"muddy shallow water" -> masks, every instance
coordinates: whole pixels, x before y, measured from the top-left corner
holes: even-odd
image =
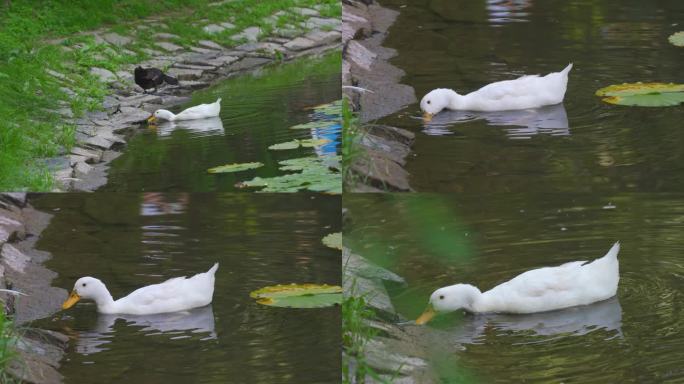
[[[428,333],[414,343],[428,346],[430,369],[445,382],[491,383],[496,382],[585,383],[637,382],[641,383],[676,382],[684,380],[684,317],[682,312],[684,272],[684,194],[618,193],[602,196],[583,193],[554,194],[529,192],[525,194],[494,194],[487,196],[476,194],[442,195],[344,196],[352,225],[345,228],[345,243],[358,253],[404,277],[407,285],[387,285],[392,302],[401,317],[415,320],[423,310],[432,291],[437,288],[457,283],[470,283],[485,291],[527,270],[578,260],[589,260],[603,256],[614,242],[620,240],[622,248],[619,255],[621,280],[616,298],[589,306],[533,315],[466,315],[462,313],[441,316],[430,323]]]
[[[524,192],[532,183],[538,191],[678,191],[684,183],[682,173],[684,132],[680,128],[684,119],[684,107],[636,108],[614,106],[603,103],[593,94],[597,89],[612,84],[641,81],[681,82],[684,49],[671,45],[666,37],[684,27],[684,2],[673,0],[655,2],[602,0],[499,1],[420,0],[411,2],[388,0],[381,3],[401,12],[383,45],[398,50],[398,55],[390,61],[407,73],[401,82],[414,87],[419,99],[432,89],[446,87],[464,94],[491,82],[515,78],[524,74],[544,74],[561,70],[570,62],[574,63],[564,104],[544,109],[486,114],[455,112],[441,114],[429,124],[422,123],[417,102],[380,121],[417,132],[416,142],[406,167],[411,175],[410,184],[418,192]]]
[[[251,195],[163,193],[126,194],[99,193],[90,195],[54,194],[34,196],[32,205],[55,216],[37,244],[37,248],[51,252],[54,257],[45,265],[59,274],[52,284],[70,290],[78,276],[91,275],[103,280],[116,299],[142,286],[161,282],[169,278],[206,271],[215,262],[219,262],[213,303],[208,307],[181,313],[139,317],[98,315],[94,303],[85,301],[68,310],[36,322],[34,326],[57,330],[70,336],[69,348],[60,368],[66,383],[120,383],[122,379],[135,383],[328,383],[339,380],[340,307],[317,309],[290,309],[261,306],[249,297],[249,292],[266,285],[294,282],[340,283],[340,252],[326,247],[320,241],[326,235],[340,230],[340,198],[299,194],[255,198]]]
[[[341,89],[339,70],[341,61],[339,53],[332,53],[320,58],[308,58],[261,69],[255,73],[228,79],[208,89],[193,93],[190,102],[170,109],[176,113],[191,106],[213,102],[221,96],[221,115],[217,118],[178,122],[165,122],[142,131],[130,139],[123,155],[111,163],[108,183],[100,191],[136,192],[141,191],[236,191],[235,184],[257,176],[268,177],[283,174],[278,168],[278,161],[312,154],[322,156],[339,152],[339,125],[328,129],[292,130],[288,127],[313,120],[311,107],[340,99]],[[317,150],[310,148],[285,151],[270,151],[267,146],[295,139],[325,138],[331,142]],[[238,173],[208,174],[207,169],[228,163],[260,162],[265,165],[259,169]]]

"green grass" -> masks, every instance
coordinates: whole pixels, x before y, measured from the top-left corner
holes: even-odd
[[[19,381],[9,374],[8,370],[9,364],[17,357],[16,348],[17,338],[13,322],[5,316],[4,310],[0,309],[0,383],[13,383]]]
[[[350,292],[345,292],[345,296],[342,303],[342,341],[343,349],[342,384],[361,383],[366,382],[366,377],[371,377],[375,382],[382,383],[391,383],[391,380],[387,380],[382,377],[370,367],[367,363],[365,355],[365,349],[367,342],[377,334],[377,331],[370,326],[370,321],[374,319],[376,315],[372,308],[367,305],[367,301],[365,297],[356,295],[353,283]],[[355,359],[354,369],[352,372],[350,360]]]
[[[343,99],[342,114],[343,123],[342,128],[342,156],[343,182],[345,189],[352,186],[357,180],[357,176],[351,171],[351,165],[361,157],[364,153],[358,145],[362,138],[362,133],[358,124],[357,118],[352,111],[348,100],[345,96]]]
[[[228,47],[239,45],[230,36],[249,26],[260,26],[265,35],[274,28],[263,20],[281,9],[321,4],[321,14],[327,17],[341,17],[341,6],[338,0],[273,0],[266,2],[255,0],[238,0],[215,7],[209,7],[210,0],[73,0],[68,2],[53,0],[12,0],[8,8],[5,2],[0,2],[0,82],[0,163],[0,191],[20,190],[43,191],[54,189],[52,176],[43,159],[66,153],[74,143],[74,127],[64,123],[64,119],[52,110],[69,107],[77,117],[86,111],[99,109],[104,96],[109,93],[107,86],[89,74],[90,67],[97,66],[111,71],[130,70],[128,66],[149,58],[142,48],[153,48],[154,33],[161,32],[174,33],[180,38],[173,42],[186,47],[194,45],[201,39],[210,39]],[[76,33],[104,27],[109,30],[135,37],[135,42],[123,49],[104,44],[97,44],[92,36],[76,35]],[[236,28],[214,35],[206,34],[201,28],[207,23],[198,23],[202,19],[207,19],[209,23],[232,22]],[[67,75],[65,79],[57,79],[45,72],[48,68]],[[141,19],[154,16],[168,28],[160,27]],[[61,44],[47,44],[49,40],[67,37]],[[301,19],[299,15],[288,14],[290,23]],[[75,94],[70,96],[60,88],[71,89]],[[133,28],[141,25],[148,26],[147,30]]]

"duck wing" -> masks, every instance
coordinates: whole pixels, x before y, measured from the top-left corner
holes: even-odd
[[[215,102],[210,104],[203,104],[192,107],[185,110],[176,115],[176,120],[188,120],[205,118],[218,116],[220,113],[220,103],[221,99],[219,99]]]
[[[203,306],[211,303],[214,289],[214,275],[215,267],[208,273],[200,273],[190,278],[182,277],[176,277],[159,284],[151,285],[137,289],[127,296],[116,301],[120,313],[124,313],[140,315],[181,311]]]
[[[508,98],[524,97],[529,96],[531,92],[535,92],[535,90],[539,85],[540,75],[526,75],[516,79],[497,82],[487,85],[474,92],[487,99],[494,100],[500,100]]]
[[[506,290],[510,292],[514,292],[518,297],[539,298],[549,294],[556,295],[576,289],[581,268],[585,261],[574,261],[555,267],[545,267],[525,272],[506,282],[501,284],[493,289]]]

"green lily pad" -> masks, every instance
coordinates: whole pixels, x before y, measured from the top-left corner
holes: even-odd
[[[330,140],[324,139],[306,139],[298,140],[296,139],[291,141],[275,144],[268,147],[269,149],[274,150],[286,150],[295,149],[301,146],[304,147],[311,147],[320,146],[326,144],[330,142]]]
[[[337,232],[339,233],[334,233],[326,235],[322,240],[322,243],[327,246],[334,249],[342,250],[342,233]]]
[[[299,140],[301,146],[304,147],[314,147],[324,145],[330,142],[330,140],[326,139],[302,139],[304,140]]]
[[[252,162],[250,163],[241,163],[229,164],[208,169],[208,173],[221,173],[238,172],[258,168],[263,166],[265,164],[258,162]]]
[[[680,31],[675,33],[670,36],[669,35],[668,41],[672,44],[679,47],[684,47],[684,31]]]
[[[320,113],[328,115],[341,115],[342,111],[342,101],[341,99],[330,103],[324,104],[319,105],[312,108],[316,113]]]
[[[294,140],[290,141],[276,144],[269,146],[268,149],[273,150],[287,150],[299,148],[300,144],[299,140]]]
[[[282,285],[268,286],[251,292],[250,297],[256,299],[258,304],[280,307],[305,308],[316,308],[332,306],[341,304],[342,296],[342,287],[324,284],[290,284],[288,285]]]
[[[332,169],[327,164],[328,160],[327,157],[340,157],[338,156],[327,156],[322,158],[318,157],[308,157],[283,160],[278,163],[282,166],[278,169],[285,171],[299,171],[301,172],[268,178],[257,177],[251,180],[238,184],[239,187],[252,187],[263,188],[258,192],[296,192],[303,189],[318,192],[322,192],[334,194],[340,194],[342,191],[341,175],[338,170]]]
[[[339,124],[339,122],[334,120],[333,121],[329,120],[317,120],[319,121],[314,121],[306,123],[300,124],[290,127],[290,129],[309,129],[307,130],[314,129],[325,129],[333,127]]]
[[[684,84],[662,83],[627,83],[605,87],[596,91],[596,95],[604,98],[601,100],[607,103],[619,105],[653,107],[670,106],[674,106],[684,102]]]

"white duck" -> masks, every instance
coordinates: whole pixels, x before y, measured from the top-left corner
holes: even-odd
[[[515,313],[520,314],[542,312],[589,304],[607,299],[615,296],[619,280],[619,265],[617,257],[620,247],[617,241],[605,256],[592,262],[580,261],[569,262],[555,267],[546,267],[528,271],[483,293],[477,288],[469,284],[458,284],[438,289],[432,294],[426,311],[416,320],[416,324],[423,324],[429,321],[439,312],[449,312],[461,309],[475,313]]]
[[[533,75],[523,76],[514,80],[509,80],[492,83],[466,95],[461,95],[450,89],[436,89],[425,95],[421,101],[420,106],[427,120],[444,109],[458,110],[487,111],[515,110],[533,108],[561,103],[563,101],[567,86],[568,74],[573,66],[571,62],[567,67],[560,72],[551,73],[545,76]]]
[[[221,107],[221,98],[218,98],[216,102],[209,104],[203,104],[188,108],[177,114],[175,114],[167,110],[163,109],[156,110],[152,116],[148,119],[148,123],[153,123],[160,119],[170,121],[191,120],[215,117],[219,116]]]
[[[182,311],[204,306],[211,303],[214,289],[215,273],[219,266],[216,262],[208,272],[197,274],[191,278],[181,277],[172,278],[162,283],[139,288],[128,295],[115,301],[101,280],[91,277],[83,277],[77,280],[69,297],[63,304],[62,308],[67,309],[71,307],[82,298],[94,300],[97,306],[98,312],[105,314],[116,314],[147,315]]]

